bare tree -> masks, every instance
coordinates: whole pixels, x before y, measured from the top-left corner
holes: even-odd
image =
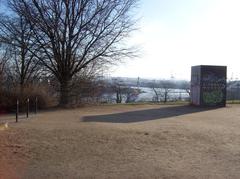
[[[99,68],[96,64],[92,64],[88,66],[88,67],[81,70],[81,73],[76,74],[73,78],[74,83],[71,84],[70,88],[72,89],[70,93],[71,100],[71,104],[74,100],[75,102],[75,104],[77,104],[85,102],[90,103],[99,101],[99,99],[103,90],[102,89],[104,85],[104,84],[101,79],[102,70],[103,70],[100,66]]]
[[[116,95],[116,103],[122,103],[123,97],[123,88],[125,87],[125,83],[124,85],[123,81],[120,81],[116,79],[113,81],[112,88],[113,91]]]
[[[164,82],[163,82],[160,84],[160,88],[162,88],[162,91],[161,96],[163,97],[164,101],[165,104],[169,98],[169,92],[171,91],[171,87],[172,87],[170,82],[166,81]]]
[[[101,66],[108,64],[116,63],[121,58],[134,55],[132,49],[126,47],[123,40],[128,37],[130,32],[134,30],[134,26],[135,22],[132,17],[132,11],[136,4],[137,0],[57,0],[11,0],[11,9],[16,13],[24,17],[31,26],[33,33],[33,40],[38,49],[37,51],[30,49],[33,54],[38,58],[40,53],[46,56],[39,58],[43,65],[47,67],[51,73],[55,75],[60,84],[60,104],[65,106],[68,102],[70,89],[70,85],[74,76],[93,63],[97,64]]]
[[[7,49],[3,48],[1,48],[0,51],[0,90],[2,90],[2,88],[3,88],[6,76],[6,68],[8,60],[8,58],[9,54]]]
[[[152,89],[155,95],[153,99],[154,102],[160,102],[160,98],[159,87],[156,82],[155,80],[154,82],[149,85]]]
[[[130,86],[126,84],[122,81],[117,79],[114,79],[113,83],[111,85],[112,90],[111,92],[116,95],[116,103],[121,103],[123,102],[128,103],[133,102],[137,99],[138,95],[142,92],[138,89],[135,89],[130,87]]]
[[[152,88],[155,95],[155,100],[153,101],[160,102],[162,98],[164,103],[166,103],[167,102],[169,98],[169,94],[174,87],[174,83],[172,81],[168,80],[163,80],[159,82],[154,81],[151,86],[151,88]]]
[[[11,71],[12,78],[14,78],[15,82],[20,85],[20,92],[23,93],[24,86],[29,83],[36,79],[39,75],[40,71],[39,66],[39,60],[31,53],[29,49],[32,48],[34,44],[30,43],[32,39],[32,31],[28,23],[21,17],[15,17],[11,18],[2,16],[0,20],[0,42],[3,43],[8,46],[8,50],[10,51],[12,55],[8,57],[10,58],[9,62],[11,66],[12,70]]]
[[[141,92],[141,90],[140,89],[136,89],[132,88],[129,86],[125,88],[125,92],[124,92],[126,96],[126,101],[124,102],[128,103],[135,102],[137,98]]]

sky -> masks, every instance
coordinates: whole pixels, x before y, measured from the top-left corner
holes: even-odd
[[[179,79],[190,80],[191,72],[191,66],[198,65],[226,65],[228,69],[227,75],[229,79],[240,79],[240,0],[140,0],[136,16],[141,18],[137,24],[138,30],[134,32],[128,42],[128,44],[133,44],[138,46],[139,50],[139,57],[134,59],[126,59],[124,63],[111,68],[107,75],[119,77],[126,77],[158,79],[168,79],[172,77]],[[5,0],[0,0],[1,6],[3,3]],[[4,7],[0,7],[1,11]]]
[[[172,77],[179,79],[190,80],[191,66],[198,65],[226,65],[228,69],[227,75],[229,79],[240,79],[240,0],[141,0],[140,3],[137,16],[141,17],[138,24],[139,30],[132,34],[129,44],[137,44],[140,50],[140,56],[135,59],[128,59],[122,64],[112,69],[110,74],[112,76],[150,78],[153,79],[168,79]]]

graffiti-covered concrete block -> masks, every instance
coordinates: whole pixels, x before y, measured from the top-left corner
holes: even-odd
[[[202,65],[200,66],[193,66],[191,70],[191,102],[193,105],[202,106],[216,106],[222,107],[226,105],[226,75],[227,67],[225,66],[210,66]]]

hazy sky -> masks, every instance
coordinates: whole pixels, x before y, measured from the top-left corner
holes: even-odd
[[[138,32],[134,32],[131,41],[140,45],[141,49],[141,56],[134,60],[129,60],[124,64],[116,68],[111,75],[115,76],[155,78],[168,78],[172,75],[177,79],[190,79],[190,70],[192,65],[228,65],[228,78],[234,77],[235,78],[240,77],[240,0],[141,0],[140,4],[139,13],[142,18],[139,24],[140,28]]]

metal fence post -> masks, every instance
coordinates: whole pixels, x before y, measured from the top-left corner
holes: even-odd
[[[37,114],[37,110],[38,104],[37,105],[38,101],[38,98],[36,96],[35,101],[35,114]]]
[[[27,98],[27,111],[26,116],[28,119],[29,115],[29,98]]]
[[[19,102],[17,98],[16,105],[16,124],[18,122],[18,118],[19,108]]]

